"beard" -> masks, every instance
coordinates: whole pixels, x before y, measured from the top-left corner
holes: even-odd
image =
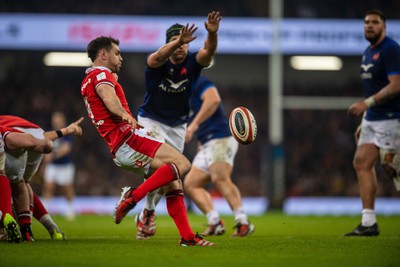
[[[383,34],[383,31],[381,31],[375,34],[369,33],[365,33],[365,39],[371,43],[373,45],[375,45],[381,38]]]

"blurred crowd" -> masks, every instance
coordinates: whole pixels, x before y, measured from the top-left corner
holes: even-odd
[[[139,184],[143,178],[116,167],[113,163],[107,147],[87,117],[79,89],[84,69],[47,68],[30,61],[36,54],[28,52],[16,52],[10,55],[21,63],[10,68],[0,81],[2,96],[0,100],[0,114],[11,114],[24,117],[47,129],[51,129],[50,120],[52,112],[58,110],[65,112],[70,122],[81,116],[86,117],[83,124],[84,134],[82,138],[76,138],[73,153],[77,169],[76,182],[75,186],[77,195],[118,195],[121,186]],[[347,115],[345,110],[285,110],[284,115],[284,143],[286,196],[358,196],[358,191],[356,178],[352,165],[352,159],[355,148],[353,133],[360,120]],[[235,106],[248,106],[258,121],[258,137],[252,145],[241,145],[235,163],[234,179],[244,196],[262,196],[267,194],[271,178],[270,173],[271,154],[268,139],[268,90],[264,88],[250,88],[221,88],[221,93],[227,115]],[[144,94],[144,90],[142,85],[124,77],[123,73],[120,80],[126,91],[128,101],[135,116]],[[380,175],[379,196],[398,196],[390,180],[384,174]],[[40,193],[44,174],[39,172],[33,181],[33,185]],[[195,153],[196,143],[191,143],[184,152],[190,160]],[[291,89],[286,87],[285,92],[291,95]],[[329,86],[323,85],[327,91],[332,91]]]
[[[193,0],[172,0],[168,1],[156,0],[151,1],[145,0],[119,0],[115,1],[101,0],[84,0],[86,1],[74,0],[64,1],[60,5],[60,1],[48,0],[27,0],[23,1],[7,0],[3,0],[0,5],[0,12],[20,12],[43,13],[74,13],[81,14],[148,15],[169,16],[173,15],[188,16],[203,16],[211,10],[219,10],[224,16],[249,17],[269,17],[269,0]],[[370,9],[376,8],[384,11],[388,18],[396,19],[400,18],[400,2],[395,0],[387,0],[383,1],[373,0],[327,0],[323,1],[303,0],[282,0],[284,3],[283,16],[290,18],[362,18],[365,12]]]
[[[0,84],[2,92],[0,99],[0,114],[9,114],[21,116],[47,129],[51,129],[50,120],[51,114],[57,110],[63,111],[71,122],[83,115],[85,119],[83,124],[84,134],[82,138],[76,138],[73,153],[77,169],[75,188],[77,195],[103,195],[118,196],[121,186],[139,184],[143,178],[116,167],[113,163],[107,147],[87,118],[85,109],[79,90],[81,81],[84,76],[84,68],[49,68],[40,63],[43,53],[35,51],[0,51],[2,62],[0,66]],[[286,196],[358,196],[357,180],[352,165],[352,159],[355,148],[353,134],[360,120],[347,115],[345,110],[284,110],[284,144]],[[2,0],[0,6],[0,12],[59,13],[149,15],[174,15],[203,16],[211,10],[220,10],[224,16],[268,17],[269,11],[268,0],[223,0],[217,1],[207,0],[197,1],[179,0],[163,1],[129,0],[107,1],[103,0],[87,1],[71,0],[62,2],[51,0],[28,0],[24,1]],[[220,88],[222,97],[227,115],[235,106],[248,106],[255,116],[258,126],[258,136],[255,143],[247,146],[241,145],[235,163],[233,178],[244,196],[265,196],[269,190],[271,153],[268,138],[268,89],[250,86],[246,88]],[[400,19],[400,1],[340,0],[313,1],[308,0],[285,0],[284,16],[298,18],[362,18],[366,10],[373,8],[381,8],[392,19]],[[330,88],[326,85],[316,88],[300,88],[289,83],[285,88],[285,94],[294,95],[298,92],[308,91],[312,95],[361,96],[360,87],[350,83],[344,88]],[[143,81],[136,81],[126,73],[121,73],[120,79],[132,110],[135,115],[144,95]],[[378,196],[399,196],[391,182],[384,174],[380,173]],[[33,180],[33,185],[37,192],[41,192],[42,182],[42,171]],[[192,142],[185,151],[189,159],[193,157],[196,145]]]

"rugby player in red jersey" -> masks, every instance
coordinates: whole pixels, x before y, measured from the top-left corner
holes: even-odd
[[[43,225],[49,232],[52,238],[58,240],[64,240],[64,235],[48,214],[46,210],[38,197],[34,194],[29,182],[38,169],[43,157],[43,153],[50,153],[52,150],[52,141],[66,135],[82,135],[82,130],[79,124],[83,121],[83,117],[64,128],[54,131],[43,132],[45,131],[37,125],[18,116],[6,115],[0,115],[0,124],[5,127],[12,133],[11,137],[5,140],[6,155],[5,166],[6,174],[11,184],[14,207],[17,213],[17,218],[21,233],[24,241],[35,241],[31,229],[31,221],[32,213]],[[14,135],[14,133],[19,133],[19,135]]]
[[[115,211],[115,221],[118,225],[128,213],[147,193],[184,176],[189,172],[191,165],[187,158],[168,144],[159,142],[149,137],[132,116],[122,87],[118,82],[113,74],[118,72],[122,64],[122,58],[118,40],[111,37],[101,36],[91,41],[87,47],[87,52],[94,65],[86,70],[86,76],[82,82],[81,93],[87,109],[89,117],[99,133],[107,143],[117,166],[145,175],[150,175],[138,188],[124,187]],[[186,208],[183,202],[172,202],[168,210],[169,214],[173,219],[181,235],[180,246],[209,246],[214,244],[204,240],[199,236],[194,234],[189,224]]]

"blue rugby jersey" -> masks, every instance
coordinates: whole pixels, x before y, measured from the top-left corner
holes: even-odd
[[[58,150],[61,146],[62,144],[66,143],[70,143],[71,146],[73,141],[73,136],[69,135],[53,141],[54,149],[53,149],[54,151]],[[62,165],[63,164],[67,164],[72,163],[72,151],[60,158],[52,160],[51,163],[54,164],[58,164]]]
[[[365,96],[368,97],[378,92],[389,83],[388,76],[396,74],[400,74],[400,46],[392,39],[386,36],[373,50],[369,45],[364,52],[361,65],[360,72],[364,85]],[[372,107],[368,109],[365,118],[371,121],[392,119],[396,118],[400,118],[400,96],[396,96],[396,97],[384,103]]]
[[[214,113],[214,114],[201,124],[195,134],[198,140],[203,144],[212,139],[221,138],[226,137],[231,135],[229,128],[228,119],[226,118],[224,110],[221,103],[218,108]],[[193,93],[189,100],[190,108],[190,122],[199,111],[201,107],[202,103],[202,96],[205,91],[210,88],[215,86],[212,82],[205,77],[204,76],[200,76],[195,85],[193,89]]]
[[[183,63],[178,65],[172,64],[169,60],[159,68],[151,68],[147,66],[145,71],[146,89],[147,90],[142,104],[139,108],[139,116],[147,117],[172,127],[186,123],[188,119],[189,109],[189,103],[188,103],[193,87],[199,76],[203,67],[196,61],[196,53],[191,53],[189,52],[187,57]]]

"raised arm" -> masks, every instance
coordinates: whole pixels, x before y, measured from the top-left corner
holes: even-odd
[[[207,38],[204,44],[204,47],[199,50],[196,57],[198,63],[203,66],[206,67],[210,64],[216,51],[218,42],[218,37],[217,33],[219,28],[220,20],[221,22],[222,17],[219,12],[214,11],[210,13],[209,12],[207,19],[205,23],[205,27],[208,33]]]
[[[193,24],[190,27],[188,23],[182,29],[178,37],[173,39],[164,45],[155,52],[150,55],[147,60],[147,65],[152,68],[157,68],[164,64],[173,53],[181,46],[189,43],[198,37],[193,35],[198,28]]]

